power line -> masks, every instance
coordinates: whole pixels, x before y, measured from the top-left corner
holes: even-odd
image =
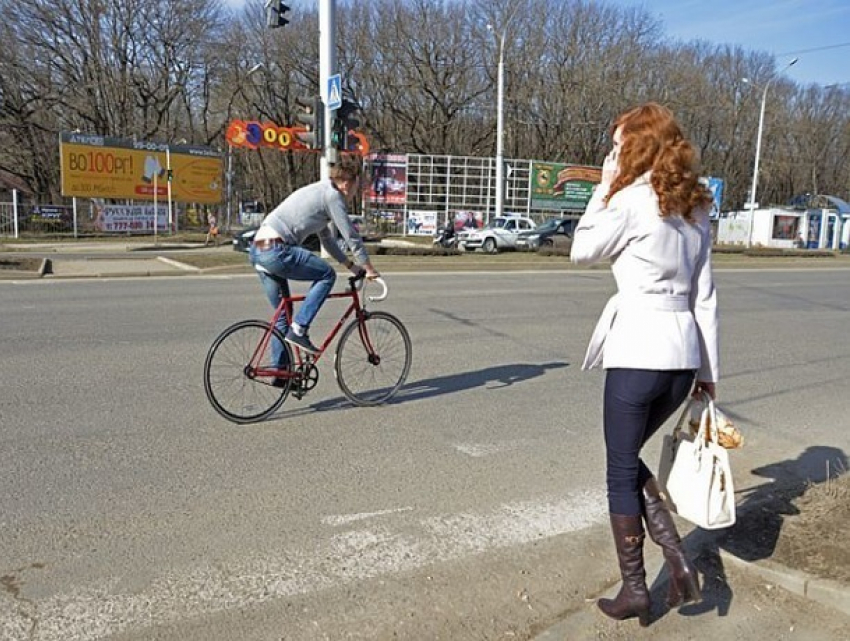
[[[813,48],[792,51],[782,52],[775,55],[779,56],[801,54],[814,52],[838,48],[850,46],[850,42],[836,44]]]

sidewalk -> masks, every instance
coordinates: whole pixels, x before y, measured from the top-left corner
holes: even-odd
[[[40,269],[36,272],[0,270],[0,280],[12,280],[34,278],[86,278],[164,276],[178,276],[203,272],[199,268],[180,262],[180,254],[187,251],[218,252],[233,252],[229,243],[214,247],[206,247],[201,243],[155,244],[149,241],[117,241],[119,242],[45,243],[29,244],[14,255],[35,254],[44,256]]]
[[[799,639],[807,641],[833,641],[850,638],[850,586],[814,577],[779,565],[769,560],[748,562],[716,547],[712,533],[695,530],[685,537],[687,553],[697,567],[703,594],[702,601],[670,612],[664,604],[667,582],[664,560],[657,547],[648,540],[645,548],[647,584],[652,594],[652,621],[649,627],[641,628],[636,619],[619,622],[606,618],[594,603],[600,597],[614,598],[621,583],[615,579],[608,592],[588,596],[581,605],[565,612],[559,621],[532,637],[532,641],[570,641],[650,639],[654,641],[680,641],[684,639],[766,640],[783,639]],[[599,563],[609,563],[611,576],[618,572],[612,541],[600,542],[601,546],[607,544],[611,551],[600,550]]]

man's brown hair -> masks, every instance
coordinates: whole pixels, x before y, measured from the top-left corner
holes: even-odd
[[[357,168],[354,164],[342,163],[334,165],[330,168],[329,175],[330,178],[335,181],[353,181],[357,180],[359,173]]]

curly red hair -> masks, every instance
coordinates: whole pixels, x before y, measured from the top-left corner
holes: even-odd
[[[656,103],[647,103],[621,114],[615,121],[611,130],[612,136],[620,126],[622,139],[619,155],[619,171],[610,188],[606,202],[616,193],[632,183],[648,171],[652,170],[651,183],[658,197],[662,217],[680,215],[687,220],[694,221],[694,209],[708,207],[712,201],[712,194],[699,180],[699,166],[696,153],[692,145],[685,139],[681,129],[670,110]]]

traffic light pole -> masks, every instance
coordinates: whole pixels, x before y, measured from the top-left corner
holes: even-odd
[[[328,102],[328,81],[336,72],[336,53],[334,44],[336,0],[319,0],[319,30],[320,34],[319,51],[319,92],[327,108]],[[332,130],[333,112],[325,107],[324,114],[323,141],[321,167],[321,177],[324,181],[329,178],[330,165],[336,161],[335,155],[336,151],[330,143],[330,135]]]
[[[333,119],[333,112],[327,108],[328,102],[328,82],[330,78],[336,71],[336,54],[334,45],[336,0],[319,0],[319,30],[320,34],[319,51],[319,93],[326,107],[324,111],[324,129],[320,176],[322,180],[328,180],[330,176],[330,165],[334,160],[335,150],[329,141]],[[321,254],[322,258],[328,258],[329,254],[322,245]],[[330,225],[332,233],[337,234],[332,222]]]

